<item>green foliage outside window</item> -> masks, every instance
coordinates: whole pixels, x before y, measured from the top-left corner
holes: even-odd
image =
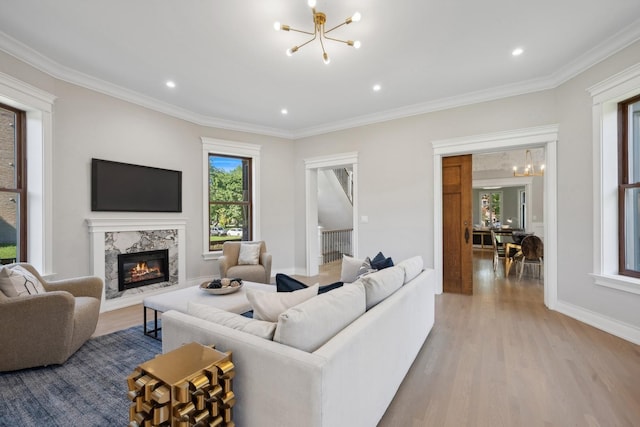
[[[250,164],[251,160],[245,158],[209,155],[209,212],[210,234],[210,250],[220,250],[223,242],[227,240],[249,240],[251,236],[250,223],[251,201]]]

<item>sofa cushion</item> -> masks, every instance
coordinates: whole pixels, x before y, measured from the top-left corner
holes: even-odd
[[[404,284],[405,284],[414,278],[423,271],[423,260],[421,256],[415,256],[405,260],[397,264],[397,266],[403,268],[404,272]]]
[[[211,306],[189,302],[187,309],[187,314],[234,329],[249,333],[272,341],[276,327],[276,323],[253,319],[234,313],[228,312]]]
[[[341,267],[341,274],[340,281],[347,283],[351,283],[356,281],[358,271],[362,265],[364,261],[363,259],[358,259],[345,255],[343,255]]]
[[[282,273],[277,273],[275,278],[276,282],[277,292],[289,292],[296,291],[302,289],[306,289],[308,286],[302,282],[294,278]],[[343,282],[336,282],[331,284],[325,285],[319,287],[318,294],[321,294],[343,286]]]
[[[274,341],[309,352],[313,352],[320,347],[365,312],[366,301],[364,289],[362,283],[354,283],[310,299],[287,310],[278,317],[278,323],[274,337]]]
[[[405,273],[403,268],[395,266],[369,274],[361,278],[366,294],[366,309],[368,310],[386,298],[393,293],[403,285]]]
[[[253,318],[259,320],[265,320],[271,322],[277,322],[280,314],[289,308],[301,303],[317,295],[318,293],[319,283],[307,288],[292,292],[269,292],[252,289],[248,289],[246,292],[247,297],[253,309]]]
[[[16,265],[10,268],[8,267],[0,267],[0,290],[8,297],[12,297],[46,293],[46,291],[41,283],[33,274],[23,267],[19,265]]]
[[[255,265],[259,263],[259,259],[261,246],[261,242],[253,243],[245,243],[241,243],[238,259],[238,265]]]
[[[382,252],[378,252],[378,253],[371,261],[371,266],[377,270],[380,270],[394,266],[394,265],[393,261],[391,257],[385,257]]]

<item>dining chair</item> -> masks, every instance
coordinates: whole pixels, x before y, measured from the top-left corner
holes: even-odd
[[[501,258],[504,259],[505,257],[505,249],[504,245],[498,243],[495,231],[491,229],[491,236],[493,247],[493,267],[494,273],[496,272]]]
[[[523,274],[525,264],[537,265],[538,269],[538,278],[540,278],[543,266],[544,246],[542,240],[538,237],[534,235],[530,235],[525,237],[522,241],[520,255],[517,260],[520,268],[519,273],[519,279],[521,279]]]

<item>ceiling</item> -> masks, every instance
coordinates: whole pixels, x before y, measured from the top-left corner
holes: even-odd
[[[318,0],[316,9],[327,14],[327,27],[332,27],[359,10],[363,20],[335,30],[333,37],[362,41],[362,47],[358,50],[330,41],[325,45],[332,62],[325,66],[317,40],[288,58],[284,50],[307,40],[305,35],[273,30],[275,20],[303,30],[312,30],[311,12],[305,0],[0,0],[0,48],[56,77],[201,124],[291,138],[295,138],[472,103],[554,87],[640,38],[640,0],[540,0],[532,3],[519,0],[452,1],[416,0]],[[516,58],[510,53],[519,46],[525,52]],[[172,79],[177,85],[171,90],[164,83]],[[381,91],[373,92],[373,84],[381,85]]]

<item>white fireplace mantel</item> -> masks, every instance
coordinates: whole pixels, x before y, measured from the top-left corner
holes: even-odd
[[[186,286],[186,219],[168,218],[86,218],[90,237],[90,255],[92,274],[105,279],[105,232],[115,232],[165,230],[178,230],[178,287]],[[135,304],[142,302],[143,298],[152,294],[141,294],[125,298],[106,300],[104,290],[103,293],[101,311],[107,311]]]

